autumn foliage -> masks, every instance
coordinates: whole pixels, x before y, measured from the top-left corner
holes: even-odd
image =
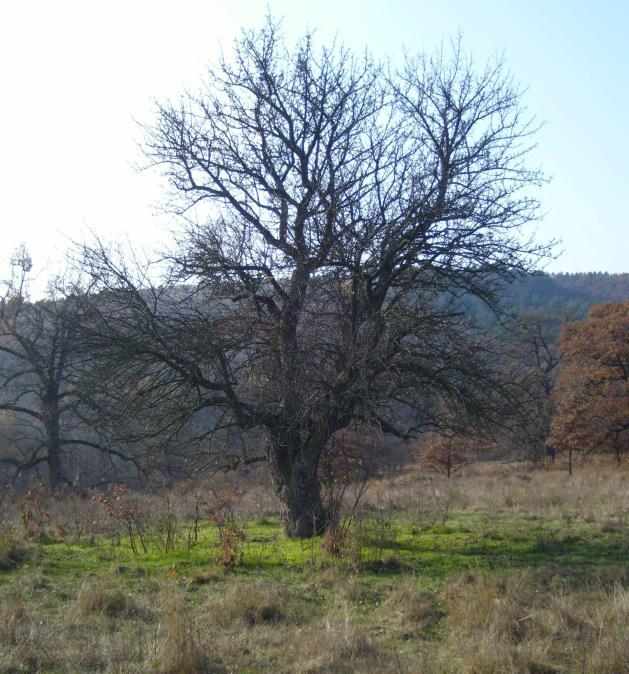
[[[458,435],[450,436],[444,436],[434,435],[423,449],[420,460],[421,467],[444,475],[449,478],[462,468],[469,465],[473,462],[477,445],[470,439]]]
[[[573,451],[594,452],[613,452],[619,462],[629,442],[629,302],[619,303],[606,302],[591,309],[584,320],[566,324],[560,337],[561,355],[564,366],[559,375],[554,394],[556,408],[548,443],[567,452],[571,458]]]

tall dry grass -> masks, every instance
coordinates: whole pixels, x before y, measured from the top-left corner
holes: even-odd
[[[372,508],[384,502],[390,510],[412,512],[429,517],[428,525],[453,510],[473,511],[565,520],[578,519],[603,525],[629,526],[629,462],[618,466],[614,463],[593,461],[579,466],[572,477],[558,465],[539,469],[531,464],[490,462],[474,464],[450,479],[424,471],[412,466],[392,478],[373,480],[363,503]]]

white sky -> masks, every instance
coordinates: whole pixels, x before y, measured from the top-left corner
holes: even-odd
[[[323,41],[336,34],[357,51],[367,46],[378,56],[399,56],[403,45],[412,50],[429,49],[463,31],[465,45],[482,61],[494,52],[503,52],[513,73],[529,90],[524,103],[547,124],[540,135],[536,158],[554,181],[541,194],[547,217],[539,229],[540,239],[563,238],[564,255],[548,267],[551,271],[629,271],[629,220],[623,203],[628,186],[629,140],[624,126],[629,104],[629,49],[624,34],[629,24],[629,3],[541,0],[520,3],[491,0],[388,0],[321,0],[317,2],[238,0],[121,1],[17,0],[0,4],[0,227],[3,245],[0,256],[2,266],[18,243],[25,242],[43,275],[55,269],[70,239],[86,239],[90,229],[109,240],[126,238],[149,249],[167,242],[171,217],[158,212],[164,188],[157,174],[137,171],[139,130],[136,120],[150,123],[153,117],[152,99],[176,98],[185,88],[195,89],[222,44],[227,50],[241,27],[259,26],[269,6],[274,16],[281,17],[290,40],[308,27],[319,29]]]

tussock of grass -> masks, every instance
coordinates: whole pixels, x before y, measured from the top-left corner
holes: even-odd
[[[205,585],[212,582],[216,582],[220,577],[216,572],[208,571],[194,571],[190,577],[190,582],[196,585]]]
[[[300,624],[307,620],[312,614],[313,610],[304,599],[277,582],[260,580],[252,582],[242,582],[233,584],[218,596],[213,597],[208,604],[208,613],[217,624],[239,624],[251,627],[257,625],[269,625],[281,623],[293,625]]]
[[[26,548],[18,543],[13,537],[6,533],[4,534],[0,534],[0,571],[6,571],[14,569],[23,561],[26,556]]]
[[[27,638],[32,620],[31,615],[22,603],[5,599],[0,610],[0,641],[7,644],[14,646],[22,642]]]
[[[47,648],[45,636],[45,627],[42,621],[27,608],[21,600],[6,598],[0,605],[0,674],[26,674],[60,670],[62,666],[53,651]]]
[[[420,589],[416,579],[404,579],[395,586],[387,598],[385,605],[388,614],[393,618],[397,625],[402,638],[408,638],[412,636],[427,638],[434,636],[435,631],[445,614],[443,609],[440,605],[436,593]]]
[[[162,654],[159,665],[159,674],[212,674],[222,671],[213,666],[201,647],[182,600],[176,588],[171,588],[171,594],[163,603],[163,613],[165,617],[163,628],[163,641]]]
[[[449,632],[456,637],[452,651],[466,662],[470,672],[559,672],[565,670],[556,663],[570,662],[574,670],[592,674],[604,672],[621,674],[629,671],[626,646],[629,641],[629,592],[618,583],[611,588],[594,580],[581,585],[565,583],[562,578],[542,573],[524,572],[503,578],[490,577],[478,574],[461,578],[444,591],[448,607]]]
[[[352,624],[349,620],[334,622],[327,620],[317,623],[298,633],[291,654],[294,659],[294,674],[341,674],[364,671],[374,672],[387,671],[384,667],[386,660],[384,652],[380,649],[367,630]]]
[[[82,586],[77,599],[77,604],[80,612],[84,614],[97,614],[112,618],[125,618],[129,619],[145,617],[146,612],[141,610],[130,594],[122,586],[104,583],[98,582],[86,583]]]

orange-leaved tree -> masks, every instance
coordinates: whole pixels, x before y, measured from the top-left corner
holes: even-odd
[[[477,456],[479,447],[479,440],[457,434],[444,436],[435,434],[429,440],[421,455],[420,463],[421,467],[444,475],[449,478],[456,472],[474,462]]]
[[[549,443],[568,452],[570,472],[572,467],[572,454],[574,450],[588,452],[603,451],[614,452],[618,463],[629,442],[629,302],[620,303],[606,302],[591,309],[583,320],[566,324],[561,332],[560,345],[563,364],[554,393],[556,409],[551,428]]]

